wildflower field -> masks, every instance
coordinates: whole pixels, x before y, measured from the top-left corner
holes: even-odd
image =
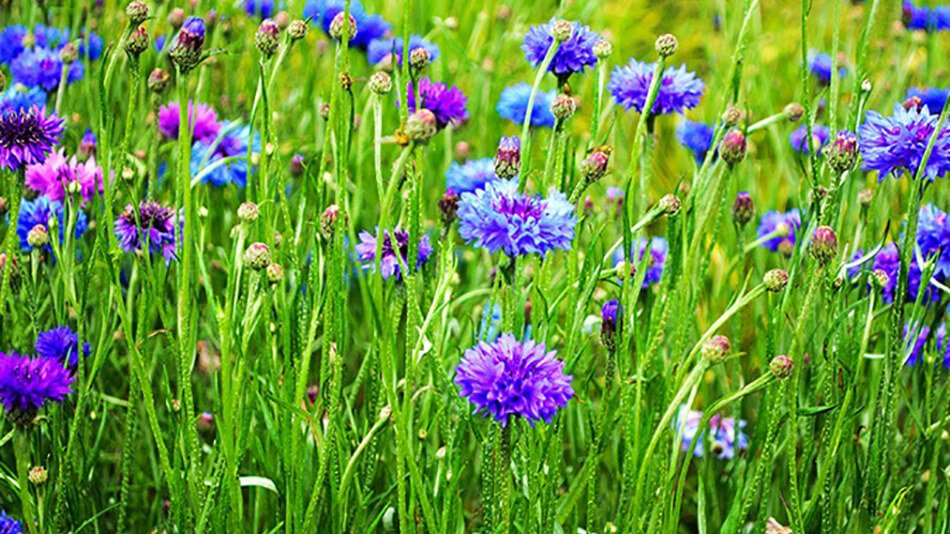
[[[950,223],[950,4],[943,0],[486,1],[404,0],[0,0],[0,446],[0,533],[279,533],[949,533],[950,529]]]

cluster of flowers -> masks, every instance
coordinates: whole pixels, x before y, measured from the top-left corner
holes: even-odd
[[[50,27],[40,23],[30,29],[21,25],[9,25],[0,32],[0,63],[9,65],[14,82],[27,88],[35,88],[44,91],[55,91],[64,77],[69,84],[82,78],[84,74],[84,65],[80,58],[95,61],[101,57],[103,46],[103,40],[93,32],[85,32],[71,43],[69,29]]]
[[[925,7],[918,7],[912,0],[906,0],[903,4],[902,17],[905,27],[912,30],[924,30],[929,32],[934,31],[938,32],[950,29],[950,6],[944,5],[931,8]]]

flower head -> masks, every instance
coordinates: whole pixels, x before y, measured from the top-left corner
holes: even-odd
[[[48,401],[60,402],[72,391],[70,386],[73,381],[73,376],[58,359],[41,356],[37,357],[21,356],[13,352],[6,354],[0,353],[0,401],[8,412],[34,412],[40,408]]]
[[[23,111],[0,114],[0,168],[11,170],[16,170],[22,167],[43,161],[46,155],[58,141],[64,130],[64,121],[53,114],[47,115],[45,109],[34,106],[28,111]]]
[[[496,108],[499,115],[503,118],[513,122],[518,125],[522,125],[525,120],[532,86],[523,82],[506,88],[502,92]],[[555,90],[549,91],[537,91],[532,108],[531,125],[538,127],[553,127],[556,119],[551,111],[551,105],[557,95]]]
[[[950,29],[950,6],[936,6],[932,8],[924,7],[917,7],[914,2],[907,0],[903,3],[902,20],[906,28],[911,30],[944,31]]]
[[[827,54],[821,53],[811,50],[809,54],[808,66],[810,71],[818,80],[820,84],[826,85],[830,84],[832,75],[834,68],[834,59]],[[838,71],[838,75],[842,78],[846,75],[847,71],[844,66],[839,66]]]
[[[657,96],[652,109],[654,115],[674,113],[682,114],[687,110],[696,107],[699,103],[705,87],[703,81],[693,73],[687,71],[684,63],[677,68],[669,67],[664,71]],[[626,66],[617,66],[612,72],[608,88],[617,103],[627,110],[634,109],[641,113],[645,105],[655,68],[655,63],[645,63],[632,58]]]
[[[512,416],[525,418],[532,426],[539,421],[550,423],[559,408],[564,407],[574,394],[571,384],[572,376],[564,374],[564,362],[557,359],[555,351],[547,351],[545,345],[529,340],[523,343],[517,341],[511,333],[502,335],[492,343],[481,342],[473,348],[467,350],[457,368],[455,382],[460,388],[459,395],[475,405],[475,413],[483,413],[491,416],[504,427],[508,424]]]
[[[560,43],[548,70],[559,77],[566,77],[578,72],[583,73],[586,67],[591,67],[598,61],[594,51],[594,46],[600,39],[599,34],[590,30],[589,26],[583,26],[578,22],[574,22],[570,38]],[[558,21],[553,17],[549,22],[531,27],[525,36],[522,48],[529,63],[535,67],[540,65],[554,41],[552,34],[552,26]]]
[[[270,18],[274,15],[275,9],[275,0],[244,0],[244,9],[246,14],[250,16],[256,16],[265,19]]]
[[[711,147],[714,134],[713,128],[701,122],[697,122],[686,120],[677,127],[677,138],[681,145],[689,149],[698,164],[702,164],[705,159],[707,153]]]
[[[62,202],[65,197],[67,189],[72,184],[78,184],[80,194],[84,202],[90,202],[95,196],[103,191],[103,185],[102,169],[96,165],[95,158],[91,157],[84,162],[80,162],[76,155],[68,159],[64,156],[64,150],[60,149],[49,154],[44,162],[31,165],[27,167],[25,175],[26,186],[47,196],[50,200]]]
[[[27,27],[20,25],[9,25],[0,32],[0,63],[7,64],[21,54],[25,49],[23,41],[27,33]]]
[[[0,511],[0,534],[22,534],[23,531],[21,522],[9,517],[4,511]]]
[[[367,50],[367,60],[374,65],[381,63],[395,55],[396,59],[396,64],[401,67],[402,63],[402,56],[404,48],[404,40],[400,37],[395,38],[381,38],[372,40],[369,44]],[[417,49],[424,49],[428,54],[430,63],[438,59],[440,52],[439,47],[435,44],[418,35],[412,34],[409,40],[409,50],[410,54]]]
[[[42,107],[46,105],[47,97],[46,92],[39,88],[35,87],[28,87],[22,84],[15,83],[0,93],[0,115],[5,115],[11,113],[17,113],[21,111],[29,111],[33,106]]]
[[[733,459],[737,451],[745,450],[748,446],[748,437],[740,430],[746,426],[746,422],[742,420],[737,421],[733,418],[725,418],[716,413],[709,421],[709,428],[711,432],[712,452],[719,460],[728,460]],[[699,411],[692,411],[685,405],[681,405],[675,425],[681,437],[681,448],[684,452],[688,450],[694,439],[698,440],[694,449],[694,456],[699,458],[704,456],[704,431],[699,428],[703,414]]]
[[[440,82],[434,82],[425,76],[419,82],[419,95],[421,99],[421,107],[432,112],[440,129],[450,124],[456,127],[468,119],[468,113],[466,108],[467,98],[461,90],[454,86],[450,88]],[[411,83],[408,86],[407,99],[410,113],[416,112],[415,92]]]
[[[546,198],[518,193],[518,181],[497,180],[486,183],[484,188],[471,193],[463,193],[458,212],[460,236],[477,247],[487,248],[492,253],[501,250],[510,257],[531,254],[544,254],[555,249],[570,249],[577,220],[573,206],[562,193],[554,191]]]
[[[137,210],[138,220],[142,223],[139,228],[136,219],[136,209],[132,204],[127,205],[125,209],[116,219],[114,225],[114,232],[119,242],[120,247],[127,252],[134,253],[143,251],[142,233],[148,233],[145,237],[148,243],[148,254],[154,254],[160,252],[167,261],[177,258],[176,249],[175,223],[178,218],[172,208],[161,205],[153,201],[141,201]]]
[[[25,200],[21,203],[17,226],[17,233],[20,239],[21,248],[25,254],[32,251],[33,247],[29,244],[28,235],[34,227],[41,226],[51,235],[48,227],[50,219],[56,218],[58,229],[59,243],[63,243],[66,222],[64,218],[64,211],[62,203],[52,200],[44,194],[33,200]],[[79,239],[88,227],[86,213],[79,211],[75,227],[75,238]],[[48,252],[52,252],[52,247],[48,244],[43,247]]]
[[[223,135],[211,142],[199,141],[194,144],[191,162],[191,173],[193,177],[209,167],[214,166],[212,170],[204,174],[203,181],[218,187],[232,183],[241,189],[246,186],[249,165],[246,158],[250,144],[252,152],[260,153],[260,139],[255,131],[252,142],[250,127],[227,122],[222,125]],[[225,163],[220,161],[226,158],[238,158]]]
[[[216,139],[221,128],[215,110],[206,104],[189,102],[188,122],[192,127],[192,141],[210,143]],[[176,140],[179,136],[180,118],[180,107],[178,102],[171,102],[160,107],[158,117],[158,129],[165,136]]]
[[[37,46],[26,50],[17,56],[10,64],[10,71],[15,82],[31,87],[37,87],[48,91],[52,91],[58,88],[62,76],[63,64],[60,54],[57,50]],[[75,61],[67,66],[67,83],[72,83],[82,79],[84,72],[83,62]]]
[[[937,126],[938,116],[931,113],[927,107],[906,109],[897,103],[890,118],[873,111],[868,112],[865,122],[860,126],[858,134],[863,161],[861,169],[879,171],[879,180],[889,175],[898,176],[901,170],[906,170],[912,177],[916,176],[931,136]],[[932,180],[950,171],[950,127],[945,125],[943,130],[939,133],[922,176]]]
[[[950,278],[950,220],[948,220],[948,214],[942,211],[932,204],[927,204],[921,208],[916,236],[917,244],[925,258],[939,253],[939,259],[934,274],[937,278],[946,280]]]
[[[427,234],[423,234],[419,241],[417,258],[414,266],[410,266],[408,258],[410,237],[407,231],[397,228],[393,231],[383,230],[383,240],[381,248],[380,271],[384,280],[394,276],[399,281],[402,277],[402,268],[400,263],[405,264],[408,268],[417,269],[427,263],[433,251]],[[364,231],[359,234],[360,241],[355,248],[364,269],[369,270],[375,269],[377,244],[379,229],[376,229],[377,236]]]
[[[91,349],[89,343],[80,343],[79,337],[67,326],[61,326],[39,333],[34,346],[37,353],[41,356],[59,361],[71,368],[75,368],[78,364],[80,353],[84,356],[89,356]]]
[[[804,154],[809,154],[809,148],[807,124],[802,124],[791,133],[789,137],[790,143],[794,151]],[[830,129],[826,126],[815,124],[812,128],[812,143],[816,149],[817,153],[821,154],[821,150],[829,140],[830,136]]]
[[[668,244],[665,238],[659,236],[655,236],[649,239],[641,238],[634,244],[631,256],[636,258],[637,262],[643,261],[648,245],[650,250],[650,256],[646,261],[646,273],[642,284],[642,288],[646,288],[661,281],[668,253]],[[616,266],[626,259],[623,248],[618,248],[613,257],[613,265]]]
[[[495,179],[494,162],[494,158],[482,158],[480,159],[471,160],[461,164],[453,162],[446,174],[446,188],[451,189],[458,195],[469,192],[473,192],[482,188],[487,183]]]
[[[781,251],[789,256],[796,242],[796,235],[801,226],[801,219],[798,209],[793,209],[785,213],[774,211],[769,211],[762,215],[759,226],[756,231],[759,239],[771,234],[773,236],[762,242],[762,246],[773,252]]]
[[[380,16],[368,14],[359,0],[350,0],[350,15],[356,24],[357,34],[350,36],[349,46],[365,50],[373,40],[383,38],[391,28],[390,24]],[[319,25],[325,33],[330,34],[330,26],[335,17],[340,13],[344,12],[346,0],[307,0],[303,9],[303,18],[312,20],[315,25]]]
[[[915,97],[919,99],[922,106],[927,106],[931,114],[939,115],[942,111],[950,95],[950,89],[928,88],[923,89],[914,87],[907,90],[904,99],[905,100]]]

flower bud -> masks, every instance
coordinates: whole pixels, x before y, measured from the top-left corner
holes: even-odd
[[[438,204],[440,211],[443,225],[447,227],[451,225],[457,218],[458,203],[461,197],[450,188],[448,188],[440,200]]]
[[[325,210],[321,216],[320,221],[320,229],[322,236],[328,240],[332,238],[336,225],[336,224],[341,212],[340,207],[336,204],[330,204]]]
[[[556,96],[551,105],[551,113],[558,119],[565,120],[573,116],[576,110],[576,102],[571,96],[561,93]]]
[[[48,479],[48,473],[44,466],[35,466],[30,469],[28,476],[29,481],[34,485],[37,486],[44,484]]]
[[[155,68],[149,76],[147,83],[149,90],[156,94],[160,94],[168,87],[170,80],[169,74],[161,68]]]
[[[763,283],[768,291],[775,293],[783,291],[787,284],[789,277],[786,271],[781,269],[773,269],[764,274]]]
[[[307,24],[302,20],[293,20],[289,25],[287,29],[288,34],[293,41],[297,41],[302,39],[306,36],[308,29]]]
[[[345,13],[341,11],[332,19],[329,29],[329,33],[332,38],[339,41],[344,39],[344,29],[346,32],[346,36],[348,41],[354,38],[358,30],[356,21],[352,14],[347,18]]]
[[[838,132],[834,141],[826,146],[824,150],[825,157],[832,169],[839,173],[843,173],[852,169],[857,161],[858,151],[857,137],[853,132],[847,131]]]
[[[267,277],[269,283],[273,284],[277,284],[281,282],[284,277],[284,273],[283,269],[279,264],[275,263],[271,263],[266,269],[266,273]]]
[[[602,307],[601,340],[604,346],[611,352],[616,351],[616,341],[618,333],[622,327],[622,323],[620,320],[622,317],[622,308],[617,300],[609,300]]]
[[[47,228],[41,224],[37,224],[27,233],[27,242],[30,247],[37,249],[44,247],[49,243],[49,234]]]
[[[269,247],[265,243],[259,242],[255,242],[246,249],[243,258],[244,266],[259,271],[265,269],[271,262],[271,255]]]
[[[6,80],[5,76],[2,71],[1,69],[0,71],[0,91],[4,90],[6,86]]]
[[[573,36],[574,28],[574,24],[569,21],[561,19],[556,21],[551,25],[550,32],[551,37],[557,42],[564,42],[568,40]]]
[[[128,55],[134,58],[140,56],[149,47],[149,37],[146,27],[139,25],[129,36],[125,43],[125,50]]]
[[[430,62],[430,54],[427,49],[420,47],[411,50],[410,55],[410,67],[416,72],[420,72],[428,66]]]
[[[305,169],[305,160],[303,155],[298,153],[293,156],[290,163],[289,167],[289,171],[292,177],[298,178],[304,175]]]
[[[214,431],[214,420],[213,415],[209,412],[204,411],[198,416],[197,427],[199,431],[207,433]]]
[[[794,366],[793,360],[788,355],[778,355],[772,359],[769,365],[770,371],[775,378],[781,380],[785,379],[791,376]]]
[[[183,9],[177,7],[172,9],[167,17],[167,21],[170,26],[176,31],[181,28],[185,20],[185,14]]]
[[[718,335],[706,341],[701,350],[702,357],[708,362],[712,364],[718,363],[724,360],[731,352],[731,344],[728,338],[724,336]]]
[[[60,58],[63,63],[68,65],[75,62],[78,58],[79,54],[78,48],[74,44],[70,42],[65,44],[59,51]]]
[[[606,59],[611,55],[612,51],[612,46],[608,40],[604,39],[599,39],[593,46],[593,52],[596,58],[601,59]]]
[[[837,242],[836,235],[833,229],[827,226],[819,226],[814,233],[810,245],[809,251],[813,258],[821,265],[826,265],[837,255]]]
[[[875,287],[879,289],[884,289],[889,283],[889,278],[888,274],[884,271],[880,269],[874,269],[869,278],[869,282]]]
[[[676,37],[671,34],[665,34],[658,37],[655,43],[656,52],[662,57],[668,57],[674,54],[678,48],[678,42]]]
[[[520,140],[516,135],[509,137],[502,137],[499,142],[494,162],[494,166],[495,174],[500,178],[505,179],[509,179],[517,176],[521,169],[520,154],[521,147]]]
[[[755,210],[754,203],[748,192],[744,191],[740,191],[734,201],[732,211],[733,219],[734,223],[740,227],[744,227],[754,216]]]
[[[421,144],[425,144],[437,133],[438,124],[435,116],[429,109],[421,108],[409,115],[405,129],[405,133],[411,140]]]
[[[735,165],[742,161],[745,157],[747,149],[747,145],[746,138],[742,131],[734,129],[727,133],[721,143],[719,153],[723,160],[730,165]]]
[[[237,215],[240,220],[245,223],[250,223],[255,221],[259,215],[259,209],[256,203],[248,201],[241,204],[237,211]]]
[[[862,81],[861,87],[861,91],[866,94],[871,92],[872,88],[872,86],[871,82],[867,79],[866,79]]]
[[[370,78],[368,84],[369,87],[372,92],[378,95],[387,95],[392,89],[392,83],[391,76],[385,72],[380,71],[373,74]]]
[[[126,6],[126,14],[129,20],[129,24],[132,26],[136,26],[144,22],[149,17],[149,8],[145,3],[139,0],[133,0]]]
[[[273,56],[276,52],[279,46],[279,41],[280,29],[275,21],[268,19],[264,19],[260,24],[255,37],[255,43],[258,50],[265,59]]]
[[[169,56],[182,72],[187,72],[196,67],[201,60],[206,31],[205,21],[199,17],[187,17],[169,49]]]
[[[857,196],[859,204],[864,208],[868,207],[871,203],[873,199],[874,194],[872,189],[868,188],[864,188],[859,191]]]
[[[724,124],[730,127],[734,127],[741,123],[744,118],[744,114],[740,109],[730,106],[723,112],[722,119]]]
[[[609,162],[609,151],[605,150],[595,150],[586,157],[580,164],[580,170],[583,177],[588,183],[592,183],[601,179],[606,173]]]
[[[786,118],[791,122],[797,122],[801,120],[804,115],[805,111],[802,105],[798,103],[791,103],[786,105],[783,112]]]

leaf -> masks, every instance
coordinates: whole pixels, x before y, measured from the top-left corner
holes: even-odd
[[[839,404],[834,404],[830,405],[818,406],[803,407],[798,410],[798,415],[803,416],[815,416],[832,410],[839,406]]]
[[[267,489],[279,495],[277,488],[274,482],[268,478],[257,476],[243,476],[239,478],[240,487],[258,487]]]

